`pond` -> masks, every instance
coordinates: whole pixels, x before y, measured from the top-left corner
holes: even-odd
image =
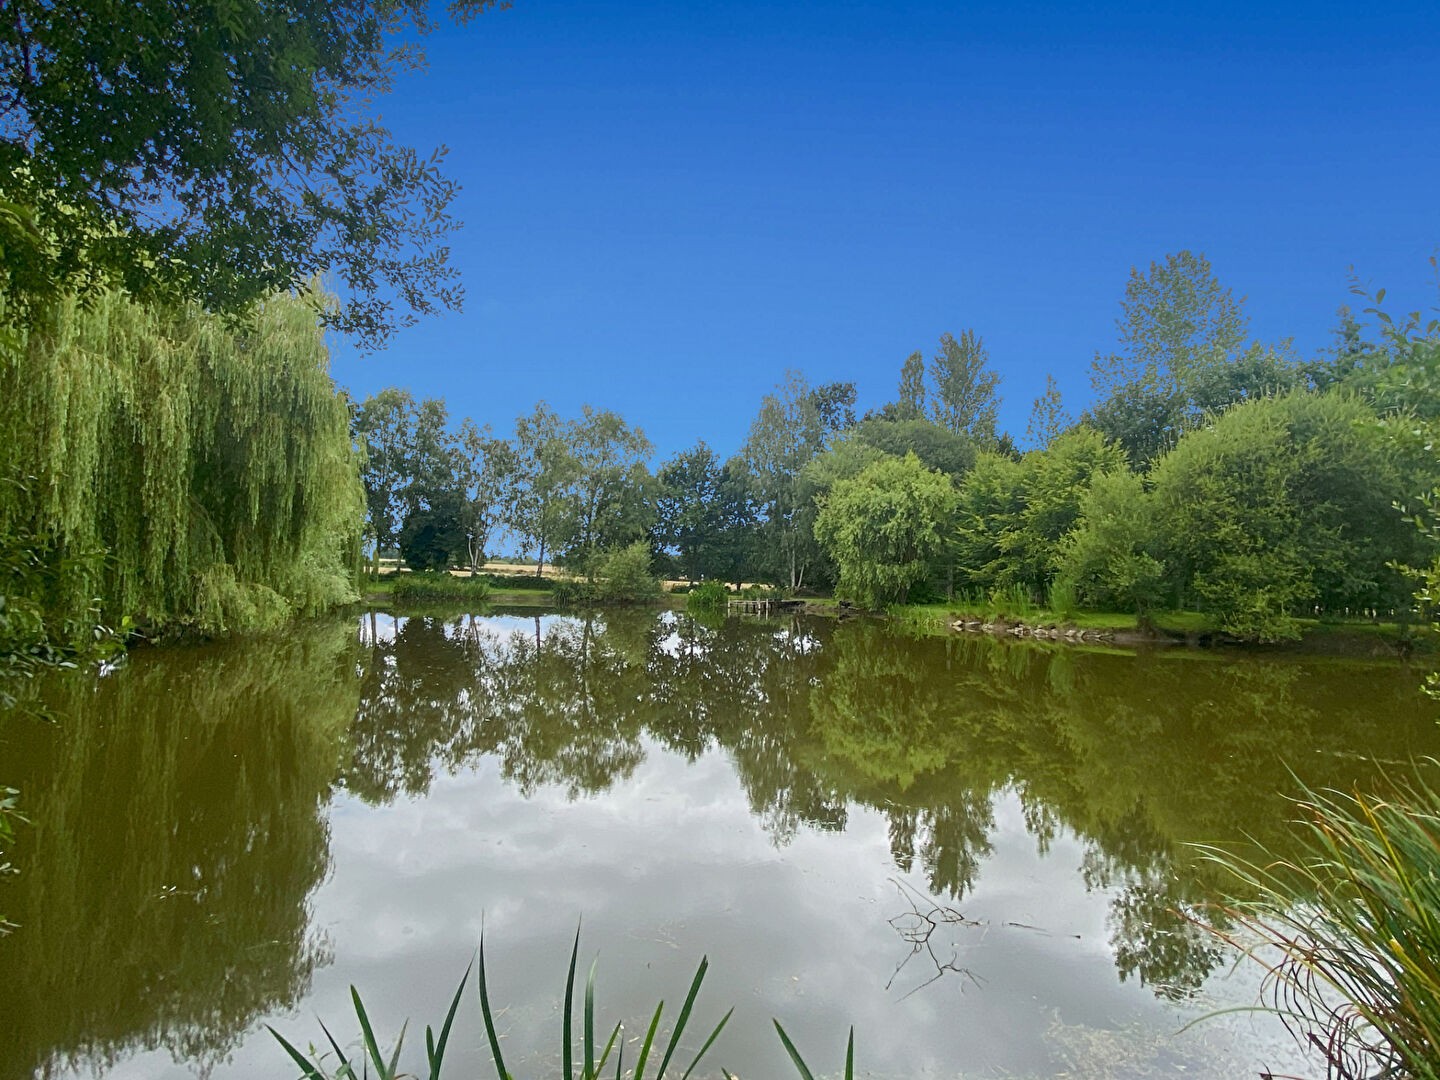
[[[1136,654],[966,637],[914,639],[880,623],[737,618],[707,625],[676,613],[625,612],[584,617],[499,611],[483,615],[381,614],[309,624],[282,637],[137,652],[107,675],[69,674],[44,688],[55,724],[12,716],[0,730],[0,781],[19,788],[29,816],[0,907],[20,928],[0,943],[0,1073],[17,1076],[214,1077],[294,1076],[266,1022],[300,1044],[323,1040],[317,1015],[345,1042],[357,1034],[348,986],[358,987],[385,1043],[410,1019],[411,1069],[421,1073],[424,1023],[439,1024],[484,928],[489,976],[511,1070],[522,1078],[558,1072],[560,996],[576,924],[583,970],[597,957],[597,1015],[638,1036],[661,997],[673,1014],[702,955],[710,958],[693,1043],[733,1005],[735,1015],[705,1064],[749,1079],[793,1075],[770,1021],[779,1018],[819,1074],[837,1071],[853,1024],[859,1075],[890,1078],[1254,1076],[1263,1068],[1317,1075],[1273,1018],[1244,1013],[1187,1023],[1256,997],[1257,972],[1226,954],[1191,921],[1223,877],[1193,844],[1289,850],[1295,776],[1313,786],[1367,785],[1380,767],[1440,754],[1435,705],[1419,696],[1420,671],[1393,664],[1175,650]],[[493,1076],[471,988],[456,1025],[447,1076]]]

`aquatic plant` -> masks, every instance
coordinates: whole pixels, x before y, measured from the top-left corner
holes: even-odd
[[[458,577],[442,572],[423,573],[395,574],[388,581],[392,597],[396,600],[469,601],[484,603],[490,598],[491,586],[484,578]]]
[[[1266,967],[1264,1008],[1278,1015],[1300,1042],[1321,1052],[1332,1080],[1374,1080],[1381,1077],[1440,1078],[1440,794],[1420,776],[1393,783],[1385,796],[1303,790],[1298,804],[1306,843],[1301,857],[1261,864],[1206,847],[1207,856],[1237,876],[1250,900],[1228,902],[1221,910],[1231,928],[1208,928]]]
[[[688,593],[686,605],[688,611],[705,613],[724,610],[729,598],[729,591],[724,583],[710,579],[695,586]]]
[[[592,964],[584,986],[578,1062],[575,1056],[575,988],[580,938],[577,928],[568,967],[562,1015],[562,1080],[598,1080],[614,1055],[615,1080],[625,1076],[623,1025],[616,1023],[600,1047],[595,1026],[595,986],[596,964]],[[269,1031],[301,1071],[304,1080],[355,1080],[373,1070],[377,1080],[398,1080],[403,1074],[398,1071],[405,1030],[404,1025],[388,1058],[382,1052],[360,994],[352,984],[351,995],[363,1042],[362,1054],[353,1061],[321,1021],[321,1027],[336,1063],[326,1063],[327,1054],[310,1045],[308,1055],[267,1024]],[[635,1080],[643,1080],[654,1052],[662,1053],[653,1080],[664,1078],[692,1016],[692,1011],[709,966],[707,957],[701,959],[663,1051],[658,1036],[665,1005],[662,999],[652,1013],[631,1077]],[[438,1035],[427,1024],[425,1043],[428,1080],[440,1079],[451,1030],[472,971],[477,965],[472,961],[459,982]],[[481,1015],[498,1080],[515,1080],[506,1067],[491,1004],[483,935],[478,955],[477,988]],[[680,1075],[680,1080],[687,1080],[713,1046],[733,1014],[733,1007],[723,1015]],[[815,1080],[812,1073],[778,1020],[773,1022],[785,1050],[803,1080]],[[844,1080],[853,1080],[853,1027],[847,1047]],[[729,1072],[720,1070],[727,1080],[735,1080]]]

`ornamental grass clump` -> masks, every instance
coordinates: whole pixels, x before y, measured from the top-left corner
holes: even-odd
[[[1240,877],[1247,900],[1233,900],[1222,908],[1230,928],[1211,930],[1266,966],[1265,1008],[1278,1014],[1298,1040],[1320,1053],[1333,1080],[1377,1080],[1382,1077],[1440,1080],[1440,794],[1421,776],[1395,783],[1386,797],[1304,790],[1298,804],[1306,840],[1304,857],[1259,865],[1210,848],[1207,856]]]

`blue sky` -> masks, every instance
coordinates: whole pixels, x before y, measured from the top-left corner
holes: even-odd
[[[615,410],[648,432],[662,458],[702,437],[723,454],[737,449],[762,397],[792,367],[816,381],[855,380],[863,409],[893,398],[901,361],[916,348],[931,354],[942,332],[979,331],[1002,378],[1002,424],[1019,435],[1049,372],[1076,413],[1089,401],[1089,359],[1110,347],[1128,270],[1184,248],[1206,252],[1221,279],[1244,297],[1256,338],[1292,338],[1306,355],[1326,343],[1352,267],[1404,310],[1437,303],[1427,259],[1440,243],[1440,4],[1247,4],[621,3],[515,0],[514,6],[428,38],[429,70],[404,80],[378,108],[397,137],[425,150],[448,145],[447,171],[462,185],[452,255],[468,290],[465,312],[426,320],[371,357],[334,342],[334,375],[360,397],[395,384],[505,432],[541,398],[566,415],[586,403]]]

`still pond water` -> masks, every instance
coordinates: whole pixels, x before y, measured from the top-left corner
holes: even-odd
[[[661,996],[675,1008],[702,953],[712,962],[696,1016],[711,1025],[732,1004],[736,1014],[707,1062],[752,1080],[792,1075],[769,1021],[778,1016],[819,1073],[837,1070],[853,1023],[860,1075],[905,1078],[1255,1076],[1262,1067],[1315,1074],[1273,1019],[1237,1014],[1180,1030],[1206,1012],[1255,1001],[1257,982],[1179,914],[1197,909],[1220,878],[1192,843],[1289,845],[1288,768],[1312,786],[1366,784],[1376,765],[1440,754],[1435,706],[1417,695],[1418,672],[1395,665],[1173,651],[1138,656],[968,637],[912,640],[880,624],[747,619],[706,626],[680,615],[642,613],[580,617],[529,614],[370,616],[309,626],[279,639],[135,653],[117,672],[57,679],[46,691],[58,724],[11,718],[0,729],[0,780],[20,789],[30,817],[0,909],[21,927],[0,943],[0,1076],[293,1077],[265,1022],[301,1043],[322,1039],[317,1014],[344,1040],[355,1032],[347,987],[357,984],[386,1041],[405,1021],[438,1024],[483,927],[511,1069],[524,1078],[558,1071],[559,1005],[571,937],[583,915],[582,966],[598,955],[598,1014],[636,1034]],[[492,1075],[471,993],[451,1044],[452,1077]]]

